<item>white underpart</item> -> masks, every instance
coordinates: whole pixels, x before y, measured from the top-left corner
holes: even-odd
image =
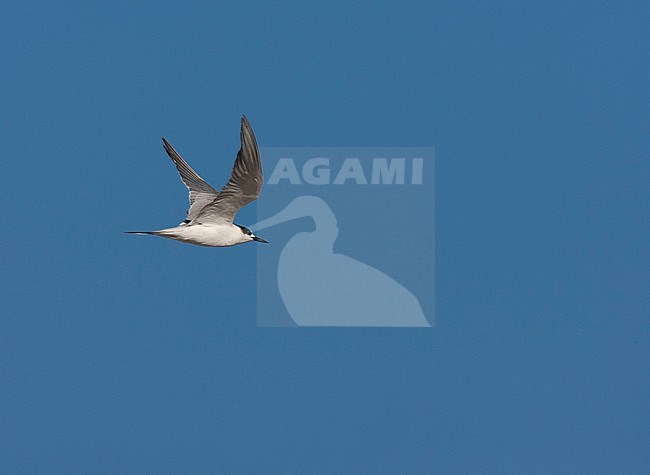
[[[251,236],[244,234],[240,228],[231,224],[197,224],[193,225],[181,226],[156,231],[158,235],[179,241],[202,246],[217,247],[225,247],[248,242],[253,240]]]

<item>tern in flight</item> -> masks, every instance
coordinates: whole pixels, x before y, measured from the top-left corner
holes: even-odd
[[[182,181],[188,189],[190,205],[184,221],[175,227],[152,231],[127,232],[131,234],[145,234],[163,237],[195,245],[213,247],[226,247],[253,241],[267,243],[267,241],[253,234],[248,228],[233,223],[235,215],[242,207],[258,198],[263,184],[263,178],[258,147],[251,126],[244,115],[241,121],[241,147],[234,162],[230,178],[221,190],[217,191],[205,181],[185,162],[163,136],[162,140],[165,150],[175,165]]]

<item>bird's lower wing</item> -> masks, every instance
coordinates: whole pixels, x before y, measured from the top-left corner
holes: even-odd
[[[182,181],[189,190],[189,198],[190,206],[186,213],[186,220],[181,224],[189,222],[196,218],[202,209],[213,201],[218,196],[218,192],[213,188],[194,171],[175,150],[164,137],[162,139],[165,150],[173,162],[177,170]]]

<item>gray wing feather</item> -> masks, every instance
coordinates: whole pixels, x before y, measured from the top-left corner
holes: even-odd
[[[190,206],[187,212],[187,221],[193,220],[205,206],[211,203],[219,193],[206,182],[190,167],[167,141],[164,137],[162,139],[165,150],[175,165],[182,181],[189,190],[189,198]]]
[[[194,220],[198,222],[223,223],[232,223],[235,215],[242,207],[256,199],[260,194],[263,183],[263,176],[257,143],[251,127],[244,115],[241,121],[241,147],[235,160],[229,181],[225,185],[209,204],[202,208]]]

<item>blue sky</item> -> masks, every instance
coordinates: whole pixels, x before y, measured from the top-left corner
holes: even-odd
[[[489,472],[648,472],[648,407],[649,210],[648,7],[645,2],[530,5],[526,2],[374,4],[357,2],[333,5],[184,2],[4,2],[0,19],[0,137],[4,163],[0,339],[0,471],[206,472],[342,473]],[[165,240],[123,235],[120,231],[176,224],[185,209],[186,194],[159,142],[162,134],[215,186],[223,184],[238,146],[238,120],[246,113],[261,145],[278,147],[431,146],[436,147],[436,326],[432,329],[310,329],[256,328],[255,246],[205,250]],[[253,205],[239,213],[239,223],[252,224],[257,216]]]

